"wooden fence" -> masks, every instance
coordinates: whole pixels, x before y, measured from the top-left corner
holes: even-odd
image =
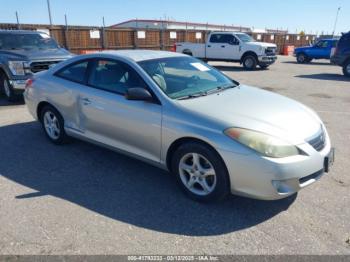
[[[199,43],[204,43],[208,35],[208,31],[188,30],[161,30],[139,29],[137,30],[125,28],[124,29],[88,27],[78,26],[54,26],[34,24],[23,24],[19,26],[16,24],[0,24],[0,29],[7,29],[42,30],[48,31],[53,38],[62,46],[74,53],[80,54],[98,50],[125,49],[142,49],[165,50],[170,50],[176,42],[183,42],[185,41]],[[274,34],[270,33],[252,33],[253,38],[259,41],[273,43],[277,45],[279,54],[281,54],[285,45],[292,45],[296,47],[306,45],[315,40],[317,36],[313,35],[283,34],[279,33]]]

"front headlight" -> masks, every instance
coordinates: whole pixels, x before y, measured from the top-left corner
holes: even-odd
[[[8,64],[9,68],[11,71],[13,75],[25,75],[25,65],[26,61],[9,61]]]
[[[230,128],[223,131],[226,135],[235,140],[260,153],[265,156],[275,158],[281,158],[290,156],[299,155],[300,153],[297,147],[283,140],[273,136],[263,133],[247,129],[239,128]]]

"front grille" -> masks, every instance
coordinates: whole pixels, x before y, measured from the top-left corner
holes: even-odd
[[[306,140],[315,150],[320,151],[325,147],[326,143],[326,136],[323,128],[321,127],[320,131],[314,136],[309,139]]]
[[[269,47],[268,48],[267,47],[265,51],[266,55],[275,55],[276,53],[276,48],[270,47]]]
[[[48,70],[51,65],[59,63],[61,61],[39,61],[37,62],[33,62],[30,64],[30,68],[33,73],[36,73],[41,71]]]
[[[303,184],[308,181],[312,179],[313,179],[317,180],[319,177],[323,175],[324,171],[324,169],[322,169],[310,175],[299,179],[299,183],[302,184]]]

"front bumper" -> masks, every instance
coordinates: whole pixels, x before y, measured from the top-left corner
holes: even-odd
[[[218,150],[223,159],[227,167],[229,173],[231,185],[231,193],[257,199],[268,200],[275,200],[287,197],[312,184],[324,175],[325,161],[326,156],[331,152],[331,147],[329,139],[327,135],[327,143],[325,147],[322,151],[318,152],[310,145],[306,143],[298,147],[308,155],[301,155],[285,158],[273,158],[263,157],[255,153],[247,155],[241,155],[231,152],[223,150]]]
[[[26,80],[11,80],[9,81],[14,91],[20,92],[24,92],[26,83]]]
[[[276,55],[272,56],[265,55],[261,56],[258,56],[259,64],[266,65],[270,65],[274,63],[275,63],[276,59],[277,61],[277,57]]]
[[[345,60],[346,59],[340,56],[332,56],[330,59],[330,60],[332,64],[342,66],[344,64]]]

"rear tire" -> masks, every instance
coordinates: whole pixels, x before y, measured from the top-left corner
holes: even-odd
[[[9,80],[7,76],[3,74],[1,74],[0,77],[1,89],[5,95],[6,99],[10,102],[15,102],[20,100],[21,99],[21,95],[16,95],[14,92],[12,85],[11,85]]]
[[[257,58],[253,55],[247,55],[243,58],[242,63],[243,65],[246,70],[255,70],[256,68],[258,63]]]
[[[346,77],[350,77],[350,60],[348,60],[343,66],[343,73]]]
[[[42,126],[43,129],[48,139],[53,143],[57,145],[65,144],[68,140],[68,136],[66,134],[64,128],[64,122],[63,118],[59,112],[53,107],[49,105],[47,105],[41,110],[40,115],[40,119]]]
[[[230,193],[230,183],[228,173],[225,164],[217,153],[212,149],[204,144],[193,142],[192,142],[181,145],[174,153],[171,162],[171,168],[176,177],[178,183],[187,196],[188,196],[194,200],[202,202],[215,202],[223,199]]]

